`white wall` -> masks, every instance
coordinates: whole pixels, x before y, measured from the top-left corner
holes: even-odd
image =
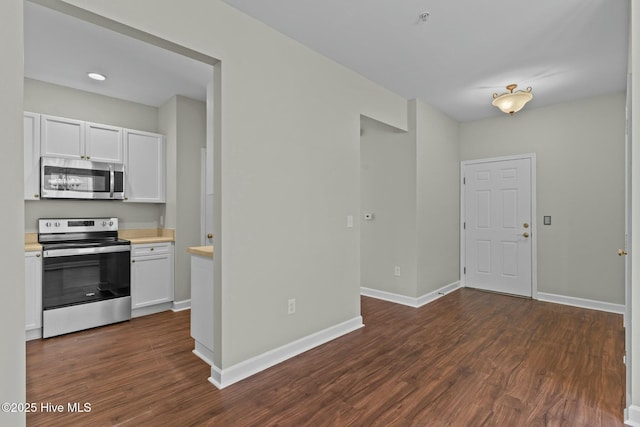
[[[23,190],[20,178],[23,174],[23,130],[22,123],[23,107],[22,103],[23,91],[23,7],[22,0],[7,0],[0,3],[0,50],[2,61],[0,73],[0,126],[3,135],[2,152],[0,156],[0,179],[6,183],[12,183],[16,185],[3,185],[0,194],[2,201],[0,212],[0,233],[3,237],[3,243],[0,247],[0,265],[2,272],[3,307],[0,311],[0,362],[0,402],[26,402],[25,383],[25,308],[24,267],[24,237]],[[0,425],[22,426],[26,424],[24,413],[0,413]]]
[[[158,132],[158,109],[155,107],[62,86],[33,79],[24,78],[24,110],[38,113],[64,117],[150,132]]]
[[[153,107],[48,83],[31,79],[24,79],[24,107],[25,111],[51,115],[152,132],[158,132],[158,109]],[[160,225],[161,205],[141,203],[126,203],[118,201],[38,200],[34,201],[25,201],[25,228],[27,232],[37,232],[37,218],[76,217],[95,217],[100,216],[119,217],[121,229],[144,228],[156,228]]]
[[[460,124],[461,159],[466,160],[536,152],[537,158],[538,289],[542,292],[624,305],[624,262],[617,254],[617,248],[624,248],[624,174],[625,94],[614,94],[530,110],[525,109],[513,116],[505,116]],[[543,226],[543,215],[552,215],[552,226]]]
[[[416,112],[416,134],[417,148],[416,152],[417,172],[417,236],[417,297],[422,296],[459,280],[459,203],[460,199],[459,164],[460,159],[459,138],[459,123],[438,110],[420,101],[413,101]]]
[[[179,2],[150,0],[97,2],[89,0],[69,0],[73,4],[219,59],[222,63],[220,206],[221,233],[215,232],[214,245],[221,258],[221,323],[220,368],[225,368],[305,336],[359,316],[359,224],[353,229],[346,228],[346,216],[359,212],[359,125],[360,113],[402,128],[406,127],[406,101],[219,1],[193,0]],[[287,315],[288,298],[297,298],[297,314]]]
[[[362,116],[361,154],[360,165],[361,214],[359,220],[361,224],[360,240],[361,254],[360,260],[361,286],[401,295],[416,297],[416,150],[415,127],[410,113],[408,133]],[[368,221],[363,219],[363,215],[368,212],[374,214],[374,220]],[[401,276],[394,276],[394,266],[400,267]]]
[[[415,298],[420,297],[459,280],[459,126],[457,122],[436,109],[420,101],[408,101],[408,132],[403,132],[370,119],[362,118],[363,133],[361,140],[361,214],[370,211],[376,215],[373,221],[362,221],[361,238],[361,283],[363,287]],[[394,276],[394,266],[400,266],[401,277]]]
[[[160,124],[161,132],[166,135],[167,159],[167,174],[170,178],[167,182],[167,202],[164,209],[166,227],[176,229],[175,248],[175,287],[174,297],[177,302],[190,299],[190,257],[186,250],[189,246],[200,246],[200,194],[201,176],[200,172],[201,150],[206,144],[206,103],[181,96],[173,96],[160,110]]]

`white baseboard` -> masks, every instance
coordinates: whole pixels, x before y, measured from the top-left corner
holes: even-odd
[[[625,411],[625,419],[624,423],[629,426],[636,427],[640,427],[640,406],[630,405]]]
[[[361,315],[354,318],[297,340],[244,361],[225,369],[220,369],[214,365],[211,366],[211,376],[208,380],[218,388],[221,389],[284,361],[360,328],[364,326]]]
[[[28,341],[42,338],[42,328],[38,328],[36,329],[25,330],[25,340]]]
[[[213,355],[213,351],[208,348],[200,343],[198,341],[194,340],[195,343],[194,350],[191,351],[202,360],[211,366],[214,366],[213,359],[214,359]]]
[[[448,293],[461,287],[460,281],[456,281],[429,293],[421,296],[417,298],[364,287],[361,287],[361,295],[383,300],[417,308],[429,303],[443,296]]]
[[[450,284],[444,286],[434,291],[417,298],[417,307],[420,307],[429,303],[461,287],[460,281],[457,281]]]
[[[622,304],[616,304],[598,301],[566,296],[538,292],[537,295],[539,301],[549,302],[572,306],[620,314],[625,314],[625,306]]]
[[[164,303],[153,305],[132,309],[132,318],[154,314],[173,309],[172,308],[172,301]]]
[[[179,301],[175,301],[173,302],[171,310],[175,312],[186,310],[191,308],[191,301],[192,300],[188,299],[187,300]]]

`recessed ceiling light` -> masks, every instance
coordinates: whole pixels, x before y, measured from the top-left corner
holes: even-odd
[[[86,74],[88,75],[88,77],[94,80],[101,81],[105,81],[107,77],[103,74],[95,72],[90,72]]]

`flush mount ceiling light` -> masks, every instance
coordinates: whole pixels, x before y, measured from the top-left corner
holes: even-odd
[[[88,72],[87,74],[89,78],[99,81],[105,81],[107,77],[103,74],[95,72]]]
[[[512,115],[522,109],[526,103],[530,101],[533,97],[531,93],[532,89],[530,86],[525,90],[513,91],[517,88],[517,84],[511,84],[505,87],[509,92],[499,95],[496,93],[493,94],[493,98],[492,105],[498,108],[505,113]]]

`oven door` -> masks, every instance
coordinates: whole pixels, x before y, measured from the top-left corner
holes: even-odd
[[[42,285],[43,311],[51,309],[123,297],[130,296],[130,245],[125,245],[82,248],[46,249],[43,253],[43,278]]]

